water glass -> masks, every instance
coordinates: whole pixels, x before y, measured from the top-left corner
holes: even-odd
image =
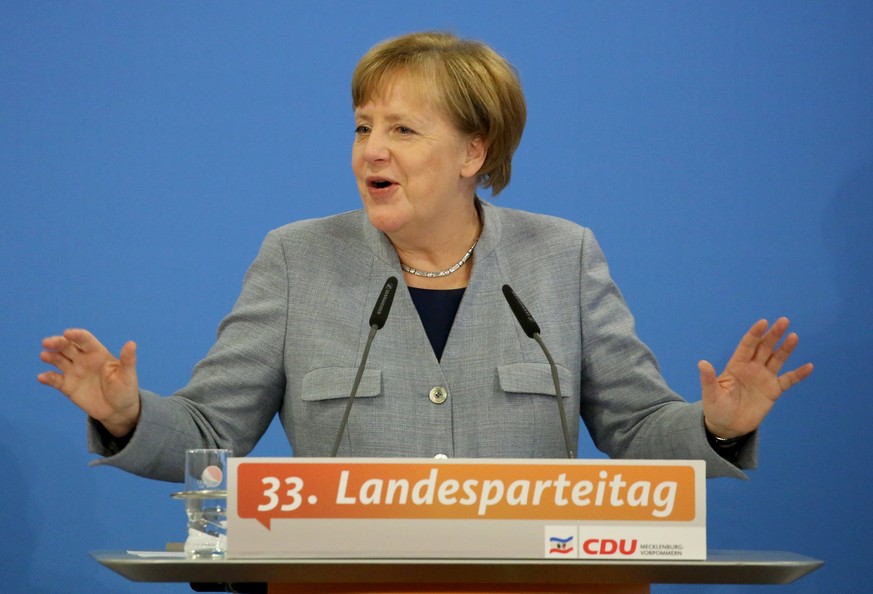
[[[224,558],[227,546],[227,488],[226,475],[228,458],[233,454],[228,449],[192,449],[186,451],[185,490],[182,494],[186,507],[188,535],[184,547],[187,559],[209,559]]]

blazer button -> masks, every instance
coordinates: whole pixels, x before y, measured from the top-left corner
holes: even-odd
[[[435,404],[441,404],[446,401],[448,394],[445,388],[437,386],[431,389],[429,395],[429,400]]]

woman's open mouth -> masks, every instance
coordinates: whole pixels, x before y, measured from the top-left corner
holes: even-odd
[[[390,180],[385,178],[375,177],[367,178],[367,186],[374,189],[384,189],[389,187],[395,183]]]

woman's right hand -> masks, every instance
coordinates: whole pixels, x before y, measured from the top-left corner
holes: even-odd
[[[42,342],[41,360],[56,367],[58,371],[45,372],[38,375],[38,381],[59,390],[91,417],[102,423],[109,432],[116,437],[124,437],[134,429],[140,417],[140,402],[136,369],[136,344],[130,341],[123,346],[119,358],[115,358],[89,331],[81,329],[68,329],[60,336],[46,337]]]

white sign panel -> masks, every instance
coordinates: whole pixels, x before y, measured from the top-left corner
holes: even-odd
[[[383,558],[706,559],[705,472],[703,461],[471,460],[268,458],[256,459],[236,458],[231,460],[228,487],[228,557]]]

